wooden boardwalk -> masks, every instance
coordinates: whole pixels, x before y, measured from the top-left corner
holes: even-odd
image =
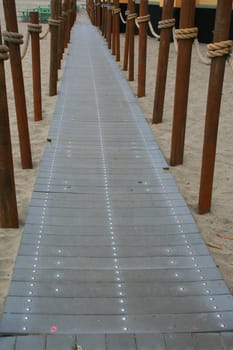
[[[233,300],[200,235],[192,216],[173,179],[135,98],[97,30],[83,15],[73,29],[71,45],[49,134],[50,142],[44,153],[38,174],[3,316],[0,322],[0,349],[7,350],[153,350],[202,350],[233,350]]]

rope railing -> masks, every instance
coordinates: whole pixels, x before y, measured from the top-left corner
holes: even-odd
[[[155,32],[152,24],[150,20],[148,23],[149,28],[151,32],[152,36],[158,40],[160,39],[160,35]]]
[[[8,46],[4,45],[0,45],[0,61],[8,60],[9,58],[9,50]]]
[[[125,21],[122,15],[121,10],[120,12],[120,18],[123,24],[126,24],[127,22],[127,18]]]

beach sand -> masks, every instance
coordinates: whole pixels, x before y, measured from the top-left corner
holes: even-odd
[[[198,205],[199,189],[205,119],[210,67],[200,62],[196,49],[193,46],[187,119],[186,128],[185,148],[183,165],[171,167],[169,171],[173,174],[174,178],[191,211],[206,244],[215,244],[216,248],[209,247],[210,253],[221,272],[232,294],[233,291],[233,189],[233,160],[232,156],[233,148],[232,140],[233,136],[232,120],[233,100],[232,68],[227,63],[223,90],[216,159],[211,212],[204,215],[198,215]],[[147,47],[146,97],[138,98],[139,103],[154,134],[157,142],[169,165],[171,142],[171,135],[172,127],[177,55],[174,44],[171,43],[170,50],[168,72],[164,110],[163,123],[155,125],[151,123],[153,107],[159,43],[156,39],[148,36]],[[138,37],[135,41],[135,80],[129,83],[135,96],[137,92],[137,84],[138,68],[137,64],[138,50]],[[121,57],[123,57],[124,43],[124,35],[121,35]],[[200,49],[203,55],[206,55],[206,45],[200,43]],[[229,237],[229,239],[219,237],[218,234]],[[127,80],[129,73],[123,72]]]
[[[211,214],[198,215],[197,208],[205,113],[209,71],[209,67],[200,64],[196,52],[193,50],[193,55],[188,112],[184,164],[181,166],[170,168],[171,173],[173,174],[181,192],[186,200],[199,227],[205,241],[217,244],[222,250],[210,248],[210,252],[224,277],[232,293],[233,291],[233,240],[227,240],[216,236],[217,233],[228,235],[233,239],[233,214],[232,197],[233,179],[232,175],[233,165],[233,145],[232,141],[233,137],[232,118],[233,102],[232,95],[233,90],[231,69],[227,66],[223,94],[219,133],[213,196]],[[0,229],[0,315],[3,310],[4,302],[8,290],[14,264],[27,214],[27,208],[29,204],[38,167],[43,150],[46,145],[47,134],[50,121],[54,108],[56,97],[48,97],[49,57],[50,35],[41,43],[42,77],[43,121],[34,123],[32,98],[31,61],[30,48],[23,62],[23,67],[32,152],[33,170],[22,170],[21,166],[18,143],[18,136],[10,69],[9,61],[5,64],[7,80],[8,100],[14,160],[14,165],[18,207],[20,222],[20,229]],[[166,159],[169,160],[173,106],[176,60],[176,54],[172,43],[171,47],[163,124],[151,126],[151,117],[153,105],[157,55],[159,44],[155,39],[148,37],[147,74],[147,80],[146,97],[140,98],[139,103],[156,137],[158,143]],[[32,1],[17,0],[17,9],[29,7]],[[27,28],[27,24],[19,22],[19,31],[25,35]],[[44,6],[48,5],[48,1],[39,0],[32,4]],[[3,31],[5,28],[1,3],[0,8],[0,15]],[[136,95],[137,79],[130,86]],[[137,37],[136,39],[135,71],[137,74]],[[124,44],[124,35],[121,35],[121,50]],[[48,27],[43,24],[43,32]],[[60,78],[62,74],[62,69],[59,73]],[[123,57],[123,49],[120,56]],[[202,46],[203,52],[206,47]]]

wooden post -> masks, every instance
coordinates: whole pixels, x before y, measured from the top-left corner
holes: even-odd
[[[33,30],[30,32],[31,36],[32,60],[32,67],[33,85],[33,89],[34,111],[34,121],[38,121],[42,120],[42,112],[41,91],[41,70],[40,49],[40,44],[39,31],[33,31]],[[39,16],[38,12],[30,12],[30,21],[32,25],[39,25]],[[29,29],[30,31],[30,27],[29,25]]]
[[[135,18],[132,18],[135,16],[136,18],[135,7],[135,1],[133,0],[129,0],[129,12],[131,17],[132,15],[131,19],[128,19],[129,23],[129,70],[128,79],[129,81],[133,81],[134,79],[134,45],[135,37],[134,33],[135,29]]]
[[[129,23],[128,19],[129,9],[129,1],[127,5],[127,9],[126,14],[127,12],[126,19],[125,40],[124,51],[123,66],[123,70],[126,71],[127,71],[128,67],[129,48]]]
[[[157,72],[155,90],[154,105],[153,110],[152,123],[158,123],[162,122],[164,102],[166,85],[168,61],[171,36],[172,26],[165,28],[161,28],[160,33],[160,42],[157,67]],[[164,0],[163,7],[162,17],[162,21],[168,20],[173,18],[173,14],[174,0]]]
[[[102,19],[101,32],[103,37],[105,32],[106,18],[106,13],[105,8],[106,10],[105,4],[105,0],[103,0],[102,3]]]
[[[120,61],[120,22],[119,24],[120,19],[119,15],[120,13],[119,0],[115,0],[115,12],[116,10],[115,17],[115,35],[116,55],[116,61]]]
[[[192,47],[193,43],[193,38],[188,39],[178,40],[178,52],[177,63],[176,76],[175,99],[174,105],[173,124],[172,135],[171,148],[170,165],[175,166],[183,163],[184,146],[187,111],[188,99],[191,62]],[[182,0],[182,5],[180,15],[180,29],[192,28],[194,26],[195,12],[195,0]]]
[[[104,9],[104,19],[105,17],[104,26],[104,38],[107,39],[108,22],[108,4],[106,1]]]
[[[141,97],[145,96],[146,86],[146,70],[147,48],[147,34],[148,20],[146,21],[140,22],[139,27],[139,42],[138,63],[138,78],[137,97]],[[143,18],[143,17],[148,15],[148,0],[140,0],[140,6],[139,17]]]
[[[50,71],[49,92],[49,96],[53,96],[57,94],[57,90],[58,70],[58,43],[59,21],[59,4],[56,0],[52,0],[50,1],[51,13],[51,19],[49,22],[51,35],[50,56]]]
[[[62,51],[63,44],[62,43],[63,39],[62,41],[63,32],[62,34],[63,26],[62,8],[62,0],[58,0],[59,5],[58,14],[58,19],[60,20],[60,24],[58,28],[59,28],[58,31],[58,69],[61,69]]]
[[[111,45],[112,29],[112,9],[110,4],[108,7],[107,13],[108,19],[107,21],[108,25],[107,35],[108,49],[111,49]]]
[[[202,161],[202,165],[200,186],[199,199],[199,212],[201,215],[210,211],[211,203],[213,182],[217,140],[222,91],[226,59],[227,55],[212,58],[209,82],[209,88],[208,92],[204,139]],[[229,36],[232,8],[232,0],[218,0],[214,33],[214,42],[216,43],[227,40]]]
[[[0,194],[0,228],[16,228],[19,226],[18,221],[18,217],[16,196],[14,176],[13,161],[11,143],[10,130],[7,97],[5,75],[4,65],[3,61],[7,59],[8,53],[7,54],[8,48],[2,45],[1,26],[0,29],[0,86],[1,90],[0,97]]]
[[[32,169],[32,162],[30,141],[28,123],[26,105],[25,93],[21,59],[20,50],[20,46],[19,42],[13,42],[5,35],[4,39],[8,43],[10,54],[10,59],[14,92],[17,120],[19,137],[19,141],[21,157],[22,169]],[[16,13],[15,0],[10,1],[8,0],[3,0],[4,11],[7,31],[12,32],[18,34],[18,27]]]
[[[97,0],[96,5],[96,24],[99,29],[100,27],[100,21],[101,23],[100,18],[100,0]]]
[[[115,27],[116,21],[116,15],[114,13],[115,5],[113,2],[112,13],[112,55],[115,55],[116,53],[116,34],[115,36],[116,30],[116,25]]]
[[[67,19],[66,32],[66,45],[67,43],[67,46],[70,41],[71,22],[71,0],[65,0],[66,2]]]
[[[100,27],[101,20],[100,7],[100,0],[97,0],[96,7],[96,24],[99,29]]]

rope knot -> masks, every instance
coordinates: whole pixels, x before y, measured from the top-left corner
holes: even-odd
[[[31,33],[41,33],[42,31],[42,25],[38,24],[34,24],[30,23],[28,25],[28,31]]]
[[[121,9],[119,8],[114,8],[112,12],[114,14],[119,14],[121,11]]]
[[[49,18],[48,20],[48,24],[51,26],[60,26],[61,21],[59,19],[55,19]]]
[[[232,40],[229,40],[225,41],[214,43],[207,45],[208,53],[207,51],[207,56],[210,58],[219,57],[223,56],[228,55],[232,52],[233,41]]]
[[[149,22],[150,20],[150,15],[148,14],[146,15],[137,17],[137,22],[140,23]]]
[[[137,14],[135,13],[129,13],[127,16],[127,20],[129,21],[134,19],[137,18]]]
[[[172,19],[162,20],[158,22],[158,29],[170,28],[174,26],[176,21],[175,20],[173,17]]]
[[[194,28],[190,28],[178,29],[175,31],[177,41],[178,40],[193,39],[197,38],[198,32],[198,28],[196,27],[192,27]]]
[[[1,61],[6,60],[10,59],[9,58],[9,48],[5,45],[0,45],[0,59]]]
[[[18,44],[18,45],[23,44],[23,35],[17,32],[12,32],[4,31],[3,34],[4,41],[7,43]]]

